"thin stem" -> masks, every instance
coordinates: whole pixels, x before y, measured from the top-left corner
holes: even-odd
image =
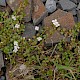
[[[57,46],[57,44],[56,44],[53,50],[51,55],[49,56],[52,57],[53,53],[54,53]]]

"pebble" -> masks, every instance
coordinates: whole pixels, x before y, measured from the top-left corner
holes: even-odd
[[[77,14],[78,22],[80,22],[80,10],[76,11],[79,12]]]
[[[68,11],[76,8],[78,6],[76,4],[69,0],[60,0],[59,3],[61,6],[63,10],[67,10]]]
[[[52,0],[47,0],[45,5],[48,12],[51,13],[55,11],[57,7],[56,6],[56,1]]]
[[[70,12],[74,15],[73,16],[77,14],[77,13],[76,9],[72,9],[72,10],[68,12]]]
[[[1,76],[0,80],[5,80],[5,77],[3,76]]]
[[[0,5],[2,6],[6,6],[6,1],[4,0],[0,0]]]
[[[42,1],[40,0],[33,0],[34,4],[34,8],[32,16],[32,18],[34,25],[38,25],[48,14],[44,5]]]
[[[42,2],[45,2],[47,0],[42,0]]]
[[[26,23],[25,26],[25,30],[22,35],[22,37],[24,37],[28,39],[33,37],[34,35],[35,37],[36,29],[35,31],[35,26],[34,25],[30,23]]]
[[[1,51],[0,52],[0,70],[1,72],[1,68],[4,67],[3,55]]]
[[[77,4],[79,2],[76,0],[69,0]]]
[[[79,2],[77,9],[80,9],[80,4]]]

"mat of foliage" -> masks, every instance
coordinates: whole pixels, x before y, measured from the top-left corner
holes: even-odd
[[[26,64],[27,67],[31,67],[30,66],[34,68],[33,72],[31,73],[34,77],[35,80],[79,80],[80,78],[80,39],[78,35],[78,34],[80,31],[80,23],[75,24],[75,26],[73,30],[70,30],[66,32],[63,29],[62,32],[64,34],[70,34],[71,38],[71,40],[68,44],[68,42],[64,42],[64,40],[57,44],[51,47],[46,47],[44,46],[44,42],[46,38],[45,29],[41,30],[41,32],[36,34],[33,38],[34,39],[27,40],[21,36],[25,28],[23,19],[24,15],[22,13],[20,14],[16,11],[11,14],[16,16],[16,20],[13,20],[11,16],[8,12],[0,12],[0,50],[2,50],[8,60],[10,65],[12,66],[16,66],[14,65],[18,64],[18,58],[21,58],[23,63]],[[14,45],[14,41],[17,41],[20,48],[19,49],[17,53],[14,53],[13,51]],[[13,27],[17,24],[20,24],[20,28],[17,29]],[[38,42],[37,39],[37,37],[42,37],[42,41]]]

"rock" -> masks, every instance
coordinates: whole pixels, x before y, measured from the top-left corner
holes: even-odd
[[[6,6],[6,1],[4,0],[0,0],[0,5],[2,6]]]
[[[75,23],[79,22],[78,21],[77,17],[75,15],[74,18]]]
[[[61,28],[65,28],[69,30],[72,29],[73,29],[73,28],[75,24],[74,19],[72,14],[68,12],[69,13],[67,13],[63,16],[59,18],[58,17],[58,21],[59,23]]]
[[[71,10],[77,7],[77,5],[71,1],[69,0],[60,0],[59,3],[61,6],[63,10],[68,10],[66,11]],[[65,6],[65,4],[66,4],[66,5]]]
[[[71,13],[63,11],[59,9],[60,10],[58,10],[49,16],[44,19],[43,25],[47,27],[53,26],[52,25],[52,20],[57,19],[61,26],[61,28],[72,29],[73,28],[75,24],[73,16]]]
[[[22,2],[22,0],[6,0],[8,5],[9,5],[12,10],[14,11],[19,8],[19,7]]]
[[[48,46],[50,46],[61,41],[64,37],[65,36],[61,35],[58,31],[56,31],[52,34],[54,35],[49,36],[45,41],[45,45]]]
[[[77,14],[78,22],[80,22],[80,10],[76,11],[79,12]]]
[[[1,68],[4,67],[4,63],[3,56],[2,52],[0,50],[0,70],[1,72]]]
[[[43,23],[44,27],[46,30],[47,39],[45,41],[45,45],[50,46],[53,44],[60,42],[63,38],[64,40],[64,36],[60,34],[60,32],[54,30],[52,24],[52,20],[57,19],[57,20],[59,23],[61,28],[66,28],[66,30],[68,30],[73,29],[73,28],[75,24],[73,16],[70,12],[66,12],[59,9],[58,10],[49,16],[44,19]],[[65,38],[65,41],[70,42],[70,37],[66,37],[68,38]]]
[[[6,12],[11,13],[11,9],[8,5],[5,7],[0,6],[0,12],[3,12],[8,11]]]
[[[5,80],[5,76],[1,76],[0,80]]]
[[[57,4],[58,0],[57,0],[53,0],[56,1]]]
[[[74,15],[73,16],[77,14],[77,10],[75,9],[70,10],[72,11],[68,11],[70,12]]]
[[[70,42],[70,37],[65,38],[64,36],[59,33],[61,32],[55,31],[54,31],[53,35],[47,37],[47,39],[45,41],[45,46],[52,46],[54,44],[58,43],[62,40],[64,39],[66,42]]]
[[[46,2],[46,0],[42,0],[42,2]]]
[[[79,2],[76,0],[69,0],[77,4]]]
[[[32,11],[32,7],[33,9],[32,4],[32,0],[28,0],[28,4],[26,5],[24,9],[25,17],[24,18],[25,22],[27,22],[31,21]],[[7,3],[13,11],[14,11],[19,8],[21,4],[23,1],[24,0],[7,0]]]
[[[43,26],[50,27],[48,26],[52,26],[52,20],[57,19],[65,15],[67,12],[66,12],[62,10],[59,9],[52,14],[44,19],[43,24]]]
[[[32,0],[28,0],[28,4],[25,8],[25,10],[24,10],[26,14],[25,19],[24,17],[25,22],[27,22],[31,21],[32,13],[33,8],[33,4]]]
[[[48,14],[44,5],[41,0],[33,0],[34,4],[34,8],[32,16],[32,18],[34,25],[38,25]]]
[[[51,13],[55,11],[56,9],[56,2],[53,0],[47,0],[45,5],[48,12]]]
[[[77,4],[78,2],[79,4],[80,0],[77,0]]]
[[[36,31],[35,30],[35,26],[34,28],[33,24],[29,23],[26,23],[25,26],[25,30],[23,34],[21,35],[24,37],[28,39],[29,38],[33,38],[31,37],[35,36]]]
[[[80,9],[80,4],[79,2],[77,9]]]

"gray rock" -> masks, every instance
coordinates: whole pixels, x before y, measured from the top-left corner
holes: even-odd
[[[78,21],[76,16],[74,16],[74,20],[76,24]]]
[[[72,11],[68,11],[70,12],[74,15],[73,16],[77,14],[77,10],[75,9],[70,10]]]
[[[25,30],[23,34],[22,33],[22,37],[25,37],[26,39],[31,38],[35,35],[36,31],[35,30],[35,26],[34,28],[33,24],[29,23],[26,23],[25,26]]]
[[[77,14],[78,22],[80,22],[80,10],[76,11],[79,12]]]
[[[69,0],[60,0],[59,3],[61,6],[63,10],[68,10],[66,11],[71,10],[77,7],[77,5],[71,1]]]
[[[56,2],[53,0],[47,0],[45,5],[48,12],[51,13],[56,10]]]
[[[69,0],[77,4],[79,2],[76,0]]]
[[[80,4],[79,2],[77,9],[80,9]]]
[[[45,2],[47,0],[42,0],[42,2]]]
[[[48,37],[47,38],[45,41],[45,46],[50,46],[59,42],[65,37],[62,35],[57,31],[55,31],[53,35]]]
[[[0,5],[2,6],[6,6],[6,1],[4,0],[0,0]]]
[[[77,0],[77,4],[78,2],[79,4],[80,0]]]
[[[4,67],[3,55],[1,51],[0,52],[0,70],[1,72],[1,68]]]
[[[23,1],[21,0],[6,0],[7,4],[9,5],[13,12],[14,11],[17,9],[19,8],[17,7],[19,7],[21,2]]]
[[[54,44],[58,43],[62,40],[63,40],[64,38],[65,42],[70,42],[70,37],[65,38],[64,36],[59,33],[61,32],[55,31],[53,35],[48,37],[45,41],[45,46],[52,46]]]
[[[56,1],[57,4],[58,0],[57,0],[53,0]]]
[[[1,76],[0,80],[5,80],[5,77],[3,76]]]

